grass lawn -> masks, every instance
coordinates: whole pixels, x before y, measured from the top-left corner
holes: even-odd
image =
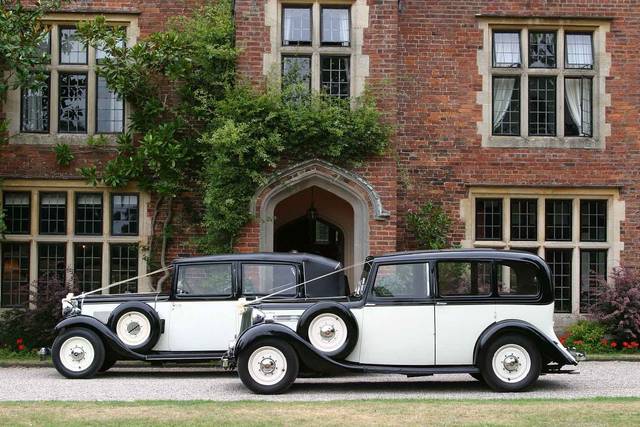
[[[599,398],[595,399],[561,400],[532,399],[510,400],[382,400],[313,402],[269,402],[265,401],[213,402],[196,401],[182,402],[153,401],[145,402],[18,402],[0,403],[0,424],[16,426],[21,425],[72,426],[101,425],[152,426],[159,424],[170,425],[331,425],[339,426],[356,425],[505,425],[640,425],[640,398]]]

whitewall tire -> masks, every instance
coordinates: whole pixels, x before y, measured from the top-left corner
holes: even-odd
[[[490,343],[482,359],[482,376],[490,387],[497,391],[508,392],[515,392],[524,390],[532,385],[540,375],[541,367],[541,358],[540,353],[532,341],[523,335],[513,334],[507,334],[499,337]]]
[[[275,339],[267,339],[258,341],[242,351],[238,358],[238,371],[240,378],[245,386],[255,393],[260,394],[277,394],[282,393],[290,387],[298,376],[299,363],[297,355],[293,348],[286,342]]]
[[[300,336],[308,342],[319,352],[328,357],[339,360],[346,357],[353,351],[358,339],[358,330],[357,323],[349,309],[339,304],[326,302],[324,303],[318,303],[308,308],[302,315],[298,324],[297,331]]]
[[[103,342],[97,334],[89,329],[81,328],[75,328],[64,332],[55,339],[52,349],[52,358],[54,366],[62,375],[68,378],[77,379],[90,378],[94,376],[103,365],[105,357],[105,350]]]
[[[156,311],[145,303],[136,302],[122,304],[113,311],[108,322],[110,328],[128,349],[138,353],[146,353],[154,347],[159,339],[161,331],[161,322],[159,316]]]
[[[308,337],[311,344],[317,349],[324,353],[332,353],[340,349],[346,343],[348,334],[347,327],[344,320],[339,316],[333,313],[322,313],[312,319],[308,329]]]

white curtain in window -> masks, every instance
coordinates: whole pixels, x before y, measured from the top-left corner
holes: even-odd
[[[284,14],[284,18],[283,35],[285,41],[293,40],[293,15],[290,10],[285,10]]]
[[[520,37],[519,33],[493,33],[494,45],[495,65],[509,65],[513,64],[520,65]]]
[[[44,120],[43,90],[29,90],[26,95],[25,104],[23,113],[25,117],[23,117],[23,123],[27,131],[41,131],[45,129]]]
[[[592,38],[591,34],[566,34],[567,62],[569,66],[574,66],[590,67],[593,65]]]
[[[494,127],[498,126],[502,121],[511,101],[516,79],[514,78],[494,78],[493,83],[493,96],[494,100],[493,111],[493,119]]]
[[[588,84],[588,80],[584,80],[577,78],[572,78],[568,79],[565,79],[565,95],[570,115],[578,130],[578,135],[591,135],[590,110],[590,89]],[[583,116],[586,120],[583,120]]]
[[[44,205],[64,205],[65,203],[65,195],[62,193],[49,193],[47,194],[42,194],[41,197],[41,204]]]
[[[349,15],[347,10],[343,10],[345,11],[341,11],[341,15],[339,21],[339,31],[338,38],[338,42],[349,42]]]

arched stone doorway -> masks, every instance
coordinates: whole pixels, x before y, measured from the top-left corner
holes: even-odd
[[[331,229],[342,232],[342,252],[343,262],[346,266],[362,262],[369,253],[369,220],[387,219],[389,215],[383,208],[379,195],[375,191],[366,181],[356,174],[321,160],[310,160],[294,166],[275,175],[257,191],[252,203],[252,210],[259,216],[260,236],[259,247],[261,251],[275,251],[277,238],[282,238],[285,234],[275,235],[279,231],[284,234],[286,225],[302,227],[303,218],[309,218],[312,198],[317,218]],[[354,284],[362,270],[361,266],[347,271],[350,284]],[[291,247],[292,243],[285,245],[278,241],[278,248]],[[334,242],[333,251],[340,246],[340,242]],[[321,234],[326,233],[326,229],[316,231]],[[310,236],[305,243],[310,243]]]

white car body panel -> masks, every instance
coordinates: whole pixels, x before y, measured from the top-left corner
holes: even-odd
[[[447,305],[435,305],[436,329],[436,365],[473,365],[473,354],[476,342],[482,332],[495,321],[496,304],[445,304]]]
[[[171,307],[170,321],[166,323],[169,335],[169,351],[223,351],[227,349],[230,341],[234,339],[239,328],[241,304],[237,300],[223,301],[183,301],[170,301]]]

